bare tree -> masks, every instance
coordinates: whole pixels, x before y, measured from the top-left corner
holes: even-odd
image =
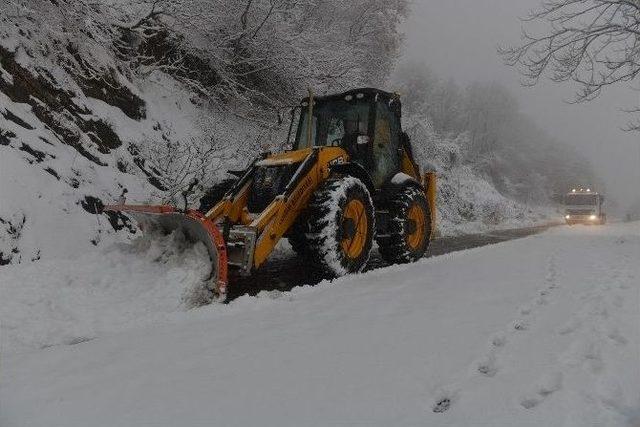
[[[640,0],[545,0],[539,9],[533,11],[523,20],[532,26],[539,22],[545,23],[545,30],[541,32],[523,31],[522,44],[498,49],[508,65],[518,67],[525,78],[525,84],[534,86],[542,76],[547,75],[555,82],[573,81],[578,83],[580,87],[576,94],[575,102],[589,101],[599,96],[604,88],[626,82],[630,83],[637,82],[640,74]],[[628,128],[640,131],[640,124],[631,124]],[[631,111],[640,112],[637,108]]]

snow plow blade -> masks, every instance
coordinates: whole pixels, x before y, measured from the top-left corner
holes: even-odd
[[[175,230],[181,230],[188,239],[193,242],[202,242],[207,249],[211,261],[212,271],[208,280],[210,289],[216,293],[219,300],[224,301],[226,298],[228,281],[227,276],[227,257],[226,246],[222,234],[216,225],[199,212],[195,210],[182,211],[173,206],[167,205],[152,206],[140,205],[107,205],[103,210],[114,212],[122,212],[135,218],[141,230],[147,232],[154,230],[160,231],[164,234],[168,234]]]

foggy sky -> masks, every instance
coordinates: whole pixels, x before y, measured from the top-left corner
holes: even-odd
[[[631,117],[619,110],[640,105],[640,92],[634,91],[626,84],[609,91],[598,99],[588,104],[570,105],[564,101],[572,99],[575,87],[570,84],[557,84],[546,80],[534,88],[520,86],[520,76],[516,70],[503,64],[496,52],[497,45],[517,44],[520,40],[522,22],[517,19],[525,15],[529,10],[539,5],[540,0],[413,0],[411,16],[405,26],[406,43],[404,59],[423,61],[443,79],[452,77],[462,86],[474,81],[497,81],[507,86],[518,99],[522,111],[528,114],[544,129],[561,141],[579,148],[593,163],[599,176],[603,179],[610,198],[614,197],[623,206],[640,196],[640,133],[629,133],[621,130]]]

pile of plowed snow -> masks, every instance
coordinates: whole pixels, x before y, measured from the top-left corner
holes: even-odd
[[[0,299],[0,319],[3,350],[10,352],[87,341],[106,332],[117,331],[153,322],[209,301],[205,282],[211,270],[208,254],[203,244],[190,245],[179,232],[166,236],[140,237],[129,243],[118,243],[90,252],[78,258],[45,260],[35,263],[3,267],[1,276]]]

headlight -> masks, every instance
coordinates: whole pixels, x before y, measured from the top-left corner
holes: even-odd
[[[588,218],[591,220],[596,220],[597,218],[597,216],[596,215],[592,215]]]
[[[565,218],[565,219],[569,219],[572,217],[570,215],[566,215]]]

